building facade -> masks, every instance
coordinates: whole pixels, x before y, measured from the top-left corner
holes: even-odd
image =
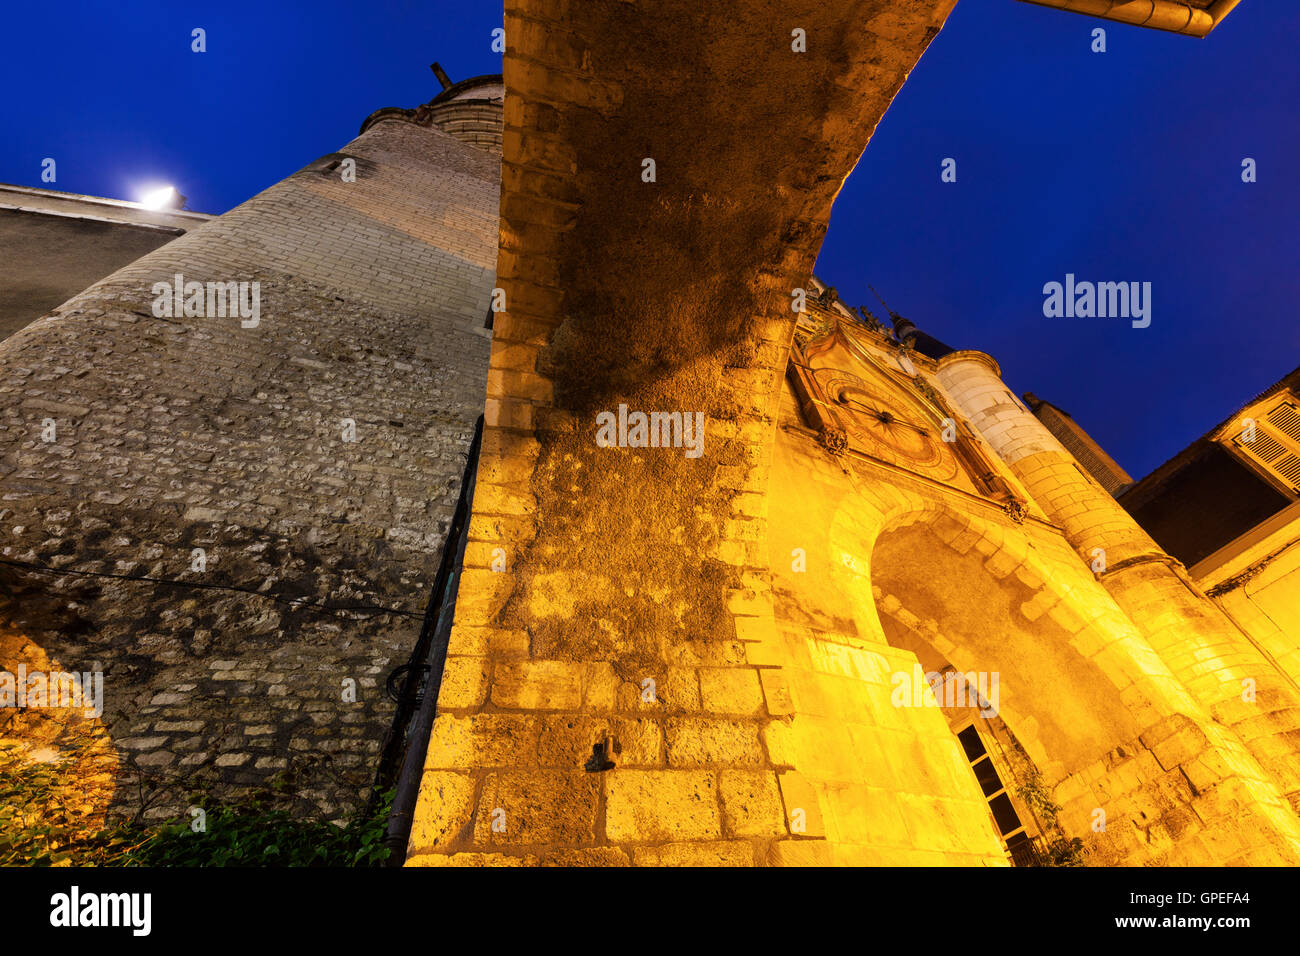
[[[30,761],[78,765],[87,812],[176,813],[197,784],[228,792],[287,780],[303,802],[332,814],[365,799],[393,716],[381,685],[415,650],[437,579],[456,600],[427,688],[432,727],[410,741],[420,778],[406,858],[411,865],[626,864],[1259,864],[1300,862],[1300,697],[1290,564],[1300,435],[1291,383],[1262,397],[1218,431],[1189,459],[1136,483],[1067,415],[1045,402],[1017,400],[989,354],[947,347],[896,315],[888,325],[846,305],[809,273],[837,190],[904,77],[951,11],[951,0],[867,5],[827,0],[806,21],[843,69],[818,74],[750,41],[771,12],[739,5],[714,32],[709,71],[658,70],[657,57],[689,12],[629,24],[594,5],[560,18],[522,2],[508,4],[505,75],[451,84],[424,106],[372,114],[355,140],[243,204],[119,269],[0,343],[2,670],[103,672],[104,710],[90,719],[19,710],[0,731]],[[1146,25],[1207,33],[1232,4],[1159,2]],[[1199,489],[1231,493],[1230,516],[1206,524],[1184,520]],[[475,488],[463,542],[450,533],[467,464]],[[733,75],[752,81],[734,102],[717,91]],[[643,178],[647,141],[662,180]],[[776,153],[763,138],[801,145]]]
[[[142,204],[10,185],[0,183],[0,248],[7,264],[0,280],[0,341],[108,275],[212,217],[191,211],[147,208]]]
[[[1030,865],[1074,860],[1096,865],[1268,864],[1292,861],[1297,848],[1290,678],[1213,604],[1001,380],[995,360],[980,352],[952,350],[898,319],[894,330],[846,307],[814,278],[779,393],[770,473],[752,504],[766,514],[766,537],[753,537],[766,577],[741,571],[728,610],[743,611],[737,643],[712,647],[688,628],[662,661],[556,648],[539,660],[538,637],[559,608],[538,606],[515,637],[479,624],[480,598],[454,631],[410,851],[414,864],[601,863]],[[602,770],[578,769],[594,748],[605,755]],[[651,460],[664,448],[607,452]],[[770,618],[756,599],[763,584],[771,595]],[[467,571],[460,600],[480,584]]]
[[[1297,499],[1300,489],[1300,369],[1271,386],[1178,455],[1120,494],[1118,500],[1146,528],[1160,545],[1187,568],[1189,576],[1292,681],[1300,681],[1300,649],[1294,636],[1300,632],[1300,531]]]

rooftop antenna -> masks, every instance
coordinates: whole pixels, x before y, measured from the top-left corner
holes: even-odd
[[[891,309],[876,290],[868,283],[868,287],[885,308],[893,323],[895,338],[906,347],[910,349],[914,346],[918,330],[914,324]]]
[[[884,308],[891,319],[896,321],[901,317],[890,308],[881,295],[868,283],[868,288],[876,297]]]

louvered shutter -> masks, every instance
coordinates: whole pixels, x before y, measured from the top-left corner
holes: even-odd
[[[1234,446],[1275,476],[1294,491],[1300,492],[1300,409],[1292,402],[1284,402],[1267,413],[1262,420],[1256,422],[1256,432],[1254,441],[1244,441],[1245,430],[1233,437]]]

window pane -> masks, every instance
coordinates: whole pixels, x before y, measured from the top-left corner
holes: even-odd
[[[985,796],[989,796],[1002,788],[1002,784],[992,763],[991,759],[983,759],[972,765],[978,781]]]
[[[1033,844],[1027,834],[1022,831],[1007,839],[1006,844],[1015,866],[1032,866],[1036,862]]]
[[[968,760],[972,762],[986,753],[985,749],[974,725],[970,725],[958,734],[959,739],[966,753]]]
[[[1019,828],[1021,824],[1017,815],[1007,794],[1004,793],[990,801],[990,806],[1000,833],[1004,834]]]

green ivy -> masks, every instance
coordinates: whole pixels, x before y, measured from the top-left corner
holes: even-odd
[[[271,805],[279,796],[276,787],[234,802],[217,803],[205,798],[194,804],[205,812],[201,828],[193,819],[180,819],[158,824],[115,820],[93,834],[58,810],[59,794],[77,786],[69,771],[60,765],[23,763],[0,751],[0,866],[140,866],[371,867],[384,865],[390,853],[383,843],[392,794],[387,793],[371,807],[358,811],[340,824],[318,816],[305,818]]]
[[[1080,838],[1066,838],[1060,827],[1058,820],[1059,806],[1051,799],[1051,793],[1044,785],[1038,770],[1031,766],[1024,772],[1027,780],[1016,788],[1017,793],[1028,805],[1043,825],[1044,847],[1036,854],[1039,866],[1058,867],[1081,867],[1086,865],[1084,844]]]
[[[297,819],[284,810],[266,809],[255,798],[241,804],[205,808],[206,822],[201,832],[195,832],[190,821],[171,822],[152,831],[147,839],[128,854],[122,865],[159,866],[287,866],[365,867],[383,865],[390,853],[383,844],[389,801],[385,801],[371,815],[357,814],[342,827],[326,820]]]

